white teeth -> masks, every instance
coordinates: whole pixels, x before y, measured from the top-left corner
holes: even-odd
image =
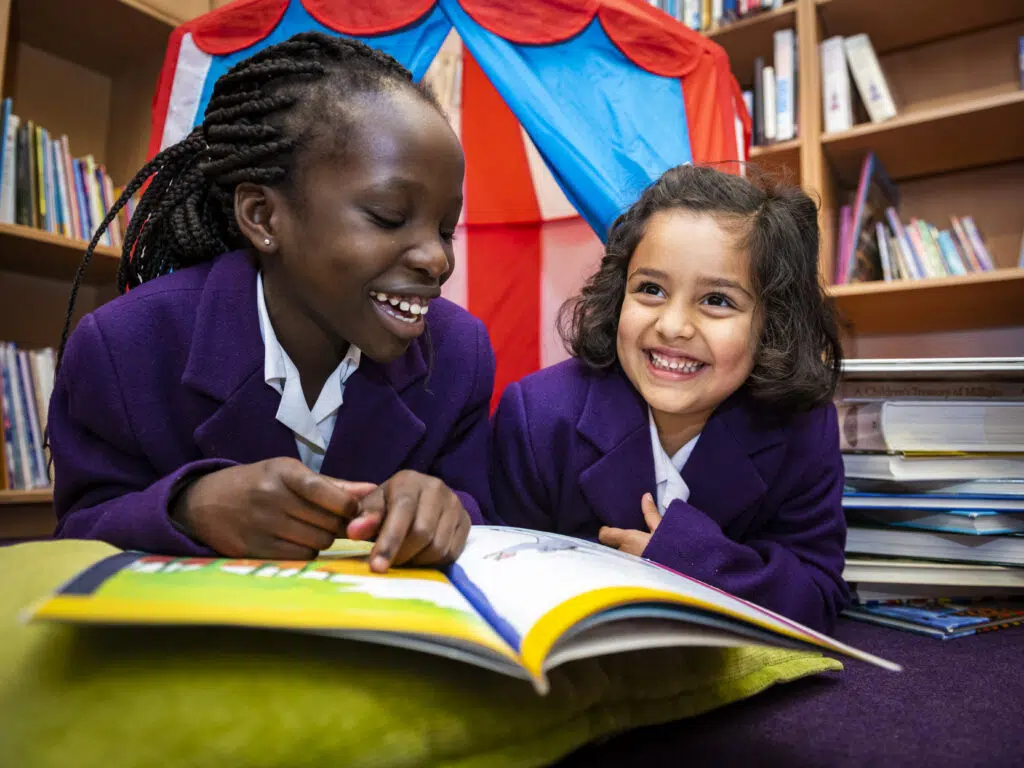
[[[664,370],[686,373],[694,373],[701,369],[705,364],[698,361],[693,361],[683,362],[666,358],[650,351],[651,360],[655,367]]]
[[[422,315],[426,314],[428,310],[427,302],[419,297],[411,296],[406,298],[375,291],[370,291],[370,296],[382,305],[382,309],[387,314],[408,324],[416,323]],[[391,311],[392,307],[400,311]]]

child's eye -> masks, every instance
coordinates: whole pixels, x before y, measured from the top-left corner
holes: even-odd
[[[711,306],[720,307],[735,308],[735,304],[726,296],[720,293],[714,293],[707,296],[703,299],[703,302]]]
[[[664,297],[664,292],[660,286],[652,282],[642,282],[636,287],[635,292],[638,293],[656,297]]]
[[[447,243],[452,243],[455,239],[455,231],[441,231],[440,235],[443,241]]]
[[[383,214],[370,210],[368,213],[372,221],[378,226],[385,229],[398,229],[405,223],[403,217],[393,214]]]

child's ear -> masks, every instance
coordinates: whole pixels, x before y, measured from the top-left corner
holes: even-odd
[[[275,210],[279,202],[275,193],[266,187],[248,182],[242,182],[234,190],[234,211],[237,225],[242,234],[256,250],[263,254],[272,254],[278,249],[278,245],[274,224],[278,217],[274,216]]]

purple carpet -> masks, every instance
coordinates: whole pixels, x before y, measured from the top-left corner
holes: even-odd
[[[1024,766],[1024,626],[946,641],[844,619],[836,632],[837,639],[903,665],[903,673],[892,673],[857,661],[845,660],[845,672],[826,674],[774,688],[747,700],[690,720],[637,730],[582,749],[559,764],[563,768],[594,768],[600,766],[851,766],[987,766]]]

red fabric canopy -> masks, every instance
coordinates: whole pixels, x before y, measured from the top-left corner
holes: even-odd
[[[641,0],[459,0],[464,11],[485,29],[509,41],[524,44],[553,44],[575,36],[597,17],[607,35],[629,60],[649,72],[666,77],[685,77],[698,66],[700,57],[717,49],[716,45],[679,24],[666,24],[664,14]],[[216,55],[228,54],[250,46],[267,36],[281,19],[290,0],[240,0],[184,25],[201,51]],[[352,36],[367,36],[392,32],[415,22],[434,8],[435,0],[292,0],[301,3],[312,17],[333,30]]]

